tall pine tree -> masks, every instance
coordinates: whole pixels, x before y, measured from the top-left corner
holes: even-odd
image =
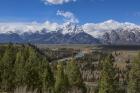
[[[29,51],[29,56],[26,63],[25,68],[27,72],[26,81],[26,85],[29,87],[27,88],[33,90],[38,89],[38,85],[39,87],[41,83],[39,73],[39,67],[40,57],[36,51],[32,48],[30,46]]]
[[[77,61],[71,60],[73,61],[68,62],[66,68],[66,72],[68,77],[69,83],[71,87],[71,91],[76,91],[74,92],[79,91],[81,92],[79,93],[83,92],[81,93],[86,93],[86,88],[84,84],[80,70],[76,62]]]
[[[132,64],[132,67],[129,73],[129,77],[128,88],[128,93],[140,93],[140,56],[139,54],[138,58],[135,59]]]
[[[45,92],[49,93],[53,93],[54,91],[53,92],[54,88],[54,82],[55,82],[53,73],[49,64],[47,60],[45,59],[44,58],[42,62],[39,63],[41,63],[40,66],[40,76],[41,78],[40,79],[42,83],[41,88],[42,88],[42,92],[44,92],[45,93]]]
[[[15,83],[17,87],[20,87],[25,86],[26,78],[26,71],[25,66],[26,62],[25,64],[26,61],[24,53],[25,52],[23,47],[17,52],[16,56],[16,60],[14,65],[15,79]]]
[[[114,80],[116,73],[115,75],[115,70],[113,66],[114,57],[112,55],[108,55],[110,56],[106,56],[108,57],[106,58],[105,59],[102,63],[102,68],[100,77],[99,86],[99,93],[116,93],[117,92],[115,86],[118,84],[115,82],[115,78]]]
[[[68,89],[68,84],[69,86],[68,81],[68,79],[65,73],[64,72],[63,64],[58,64],[57,67],[56,77],[55,88],[55,92],[58,93],[67,93]]]

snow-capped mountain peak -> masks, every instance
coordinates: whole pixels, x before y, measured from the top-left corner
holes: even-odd
[[[77,25],[77,24],[69,22],[67,22],[63,24],[61,28],[62,29],[62,33],[65,34],[77,34],[81,32],[83,32],[83,31],[82,27]]]

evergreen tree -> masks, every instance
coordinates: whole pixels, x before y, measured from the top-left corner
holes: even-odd
[[[112,55],[110,55],[106,58],[105,59],[102,63],[102,67],[100,79],[99,84],[99,93],[116,93],[117,91],[116,92],[116,87],[117,83],[115,82],[115,78],[114,80],[116,73],[115,75],[115,70],[113,66],[113,63],[114,59]]]
[[[80,70],[78,66],[74,60],[73,60],[69,62],[68,61],[66,69],[66,73],[68,77],[69,85],[70,83],[71,88],[75,88],[80,90],[84,93],[86,93],[86,89],[84,84],[83,81],[82,76],[80,72]]]
[[[66,67],[67,71],[68,79],[71,86],[81,86],[83,83],[82,75],[81,74],[79,68],[76,63],[75,61],[71,61],[67,63],[67,69]]]
[[[128,93],[140,93],[140,56],[139,54],[138,58],[135,59],[132,64],[132,67],[129,73],[129,78],[128,89]]]
[[[24,66],[25,66],[25,61],[26,63],[24,52],[25,52],[23,46],[21,50],[19,50],[19,51],[16,55],[16,59],[14,67],[15,77],[15,83],[17,87],[24,86],[25,86],[26,78],[26,70]]]
[[[47,91],[47,93],[52,93],[53,92],[54,84],[54,77],[50,66],[46,59],[45,59],[41,62],[40,67],[40,73],[41,79],[40,77],[42,84],[41,88],[42,86],[43,89],[42,90],[43,92]]]
[[[26,80],[26,84],[28,87],[28,89],[35,90],[33,89],[38,89],[38,86],[42,85],[41,84],[39,73],[39,63],[41,59],[40,58],[40,57],[35,50],[30,47],[29,50],[29,56],[26,63],[25,68],[27,72]]]
[[[68,79],[64,72],[63,64],[58,64],[57,67],[56,77],[55,88],[55,92],[58,93],[66,93],[68,90],[67,91],[68,87]]]

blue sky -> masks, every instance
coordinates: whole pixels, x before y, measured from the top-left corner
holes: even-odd
[[[43,22],[47,20],[60,23],[64,21],[62,16],[64,16],[65,15],[57,14],[58,10],[62,12],[67,11],[68,11],[74,15],[72,16],[76,18],[75,19],[79,20],[79,24],[82,24],[90,22],[96,23],[105,21],[111,19],[122,22],[130,22],[138,24],[140,24],[140,0],[73,0],[67,0],[70,2],[65,2],[66,1],[64,0],[59,0],[64,2],[62,2],[52,3],[58,0],[0,0],[0,22],[33,22],[31,21]],[[71,18],[67,18],[65,19],[69,19]]]

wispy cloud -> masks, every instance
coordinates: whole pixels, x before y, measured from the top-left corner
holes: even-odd
[[[60,16],[64,17],[64,21],[66,22],[79,23],[79,21],[72,12],[64,11],[62,11],[58,10],[57,13],[58,16]]]
[[[71,2],[75,2],[77,0],[41,0],[45,2],[44,3],[47,5],[50,4],[57,5],[67,3]]]

